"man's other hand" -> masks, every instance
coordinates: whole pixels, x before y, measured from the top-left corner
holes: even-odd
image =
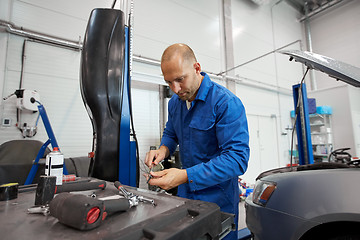
[[[147,166],[151,169],[154,165],[156,165],[161,161],[165,159],[169,154],[169,151],[167,147],[163,145],[159,149],[155,150],[151,150],[146,154],[145,161],[144,161]]]
[[[152,176],[152,178],[149,182],[150,185],[160,186],[159,187],[165,190],[168,190],[178,186],[188,181],[187,174],[186,170],[184,169],[170,168],[171,169],[166,169],[162,171],[154,172],[149,172]]]

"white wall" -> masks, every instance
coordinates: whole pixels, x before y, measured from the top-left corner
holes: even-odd
[[[199,0],[195,1],[191,0],[174,0],[170,1],[158,0],[151,1],[143,0],[136,0],[134,3],[134,53],[151,58],[159,60],[164,49],[171,44],[178,42],[185,43],[191,46],[195,50],[199,62],[202,63],[203,68],[209,71],[220,72],[220,61],[221,54],[219,28],[219,1],[211,0]]]
[[[248,1],[232,1],[233,34],[235,66],[245,64],[235,70],[235,74],[245,79],[244,83],[257,84],[257,86],[246,86],[246,84],[238,83],[236,89],[236,93],[243,101],[247,111],[250,136],[250,158],[248,170],[243,177],[248,183],[254,183],[254,179],[263,171],[284,166],[289,162],[290,132],[285,129],[291,125],[289,112],[293,107],[291,86],[301,81],[302,69],[301,64],[290,63],[285,55],[278,53],[273,53],[259,59],[253,60],[259,57],[284,46],[289,45],[286,49],[300,49],[302,45],[302,31],[301,26],[297,20],[299,16],[295,10],[285,2],[277,3],[273,0],[270,4],[258,6]]]
[[[360,1],[343,1],[348,2],[338,8],[326,12],[326,14],[321,14],[315,17],[310,21],[313,50],[313,52],[320,54],[339,60],[357,67],[360,67],[360,46],[359,42],[360,36]],[[319,89],[343,85],[346,83],[336,81],[326,75],[316,71],[316,80]]]
[[[252,150],[249,166],[248,176],[244,176],[250,183],[262,171],[275,167],[284,166],[289,160],[289,133],[284,129],[290,125],[289,111],[293,108],[291,86],[300,80],[303,72],[301,64],[288,62],[287,56],[278,53],[274,53],[234,70],[241,80],[236,82],[236,93],[243,101],[248,114],[251,138],[250,146]],[[156,0],[152,1],[134,0],[134,54],[159,60],[163,50],[169,45],[176,42],[188,43],[194,50],[204,70],[215,73],[223,71],[223,45],[221,23],[221,0]],[[79,90],[79,68],[80,52],[36,43],[28,43],[25,69],[24,86],[38,90],[49,115],[54,131],[66,156],[85,155],[91,150],[91,125],[83,106]],[[259,6],[247,0],[238,1],[232,0],[231,5],[232,9],[234,58],[235,65],[241,64],[293,42],[287,49],[300,49],[302,45],[301,25],[298,21],[298,13],[285,2],[272,1],[268,4]],[[83,37],[90,12],[94,7],[109,7],[113,1],[101,1],[7,0],[0,3],[0,15],[2,19],[31,30],[75,41]],[[135,126],[140,144],[140,158],[143,159],[150,145],[158,145],[160,141],[160,113],[159,84],[164,84],[159,67],[134,61],[133,74],[133,101]],[[3,96],[7,96],[18,87],[20,70],[21,50],[23,41],[22,37],[0,32],[1,51],[0,56],[0,89]],[[0,127],[0,142],[21,138],[20,134],[14,127],[8,128]],[[14,98],[1,103],[1,117],[11,117],[15,123]],[[35,139],[45,140],[46,136],[42,128]],[[224,86],[225,81],[215,80]],[[2,9],[9,9],[9,14]],[[35,116],[29,116],[30,120]]]
[[[66,157],[73,156],[85,156],[91,151],[92,137],[92,129],[91,124],[83,105],[80,94],[79,81],[80,52],[32,42],[28,42],[26,47],[23,80],[23,87],[32,90],[37,90],[46,109],[54,132],[62,151]],[[75,6],[72,1],[46,1],[40,0],[30,1],[24,0],[20,1],[8,0],[0,3],[0,9],[8,11],[1,11],[1,19],[30,30],[58,37],[75,41],[83,37],[91,9],[99,5],[97,1],[88,1],[84,4]],[[1,32],[0,37],[2,43],[0,56],[6,56],[6,60],[0,67],[5,70],[0,77],[0,95],[4,97],[14,92],[19,87],[21,63],[21,54],[24,38],[22,37]],[[0,118],[8,118],[12,120],[12,127],[0,127],[0,143],[14,139],[22,139],[21,134],[14,125],[16,121],[16,110],[15,106],[16,96],[1,102]],[[35,125],[37,114],[25,113],[21,114],[21,120],[31,126]],[[38,132],[34,138],[45,142],[48,138],[40,119]],[[110,6],[112,1],[102,2],[102,7]]]
[[[310,23],[313,48],[313,52],[317,53],[339,60],[360,68],[360,47],[359,43],[360,33],[360,1],[343,1],[346,3],[335,9],[328,11],[324,14],[320,14],[311,19]],[[330,105],[333,107],[334,139],[335,148],[351,147],[350,153],[354,156],[359,156],[360,152],[360,145],[359,132],[360,120],[359,116],[360,108],[360,90],[346,84],[320,72],[316,71],[316,78],[318,91],[310,92],[309,94],[319,99],[318,105]]]
[[[331,106],[333,110],[332,119],[332,130],[334,142],[334,149],[345,148],[351,148],[348,152],[353,156],[360,156],[360,141],[359,137],[360,123],[360,89],[347,85],[340,85],[342,86],[333,87],[310,92],[308,96],[316,98],[317,104],[321,106],[327,105]]]
[[[92,135],[90,120],[86,113],[80,96],[79,75],[79,66],[80,54],[76,52],[33,42],[28,42],[26,46],[26,52],[25,71],[23,79],[23,88],[33,90],[37,90],[40,95],[40,102],[44,105],[46,110],[59,145],[65,156],[86,156],[91,151]],[[6,70],[6,80],[4,83],[4,95],[8,95],[18,89],[20,76],[19,68],[21,59],[21,51],[23,42],[22,38],[13,35],[9,36],[8,53]],[[10,118],[15,125],[16,121],[16,97],[12,97],[2,103],[2,118]],[[21,132],[14,127],[1,127],[1,143],[11,139],[17,139],[21,138]],[[21,115],[21,123],[26,123],[30,126],[34,126],[38,113],[33,113],[23,112]],[[41,120],[38,125],[39,129],[37,134],[34,138],[45,142],[48,138]]]

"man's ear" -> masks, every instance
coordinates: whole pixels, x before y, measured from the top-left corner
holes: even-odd
[[[193,66],[194,66],[194,68],[196,71],[196,73],[200,74],[201,70],[201,66],[200,63],[196,62],[195,62]]]

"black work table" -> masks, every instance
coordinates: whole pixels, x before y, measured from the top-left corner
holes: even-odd
[[[234,222],[233,215],[222,213],[216,204],[194,200],[190,200],[151,191],[129,187],[125,186],[127,190],[135,194],[154,199],[157,205],[155,207],[148,203],[144,203],[140,202],[138,206],[132,208],[125,212],[116,213],[107,217],[98,228],[87,231],[82,231],[60,224],[57,219],[51,216],[45,216],[41,214],[28,214],[26,210],[34,205],[35,197],[35,187],[32,191],[22,192],[18,193],[18,198],[12,200],[0,202],[0,227],[1,239],[34,239],[38,240],[47,239],[82,239],[86,240],[99,239],[197,239],[201,238],[206,239],[217,239],[222,237],[230,231]],[[98,198],[116,195],[120,193],[112,184],[108,182],[105,190],[88,191],[78,192],[73,194],[84,194],[89,195],[94,192]]]

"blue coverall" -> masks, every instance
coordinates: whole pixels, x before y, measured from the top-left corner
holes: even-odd
[[[188,110],[186,102],[182,100],[175,94],[168,103],[168,120],[162,137],[161,144],[167,146],[171,155],[174,151],[179,143],[180,155],[183,169],[186,169],[188,177],[188,183],[183,184],[178,187],[178,196],[187,198],[212,202],[216,203],[222,211],[235,214],[236,226],[238,219],[238,207],[239,199],[238,176],[246,172],[249,156],[249,138],[247,120],[245,113],[245,109],[240,99],[224,87],[212,81],[207,74],[202,72],[203,79],[195,99]],[[231,239],[237,239],[237,232],[232,232],[233,237],[227,236]]]

